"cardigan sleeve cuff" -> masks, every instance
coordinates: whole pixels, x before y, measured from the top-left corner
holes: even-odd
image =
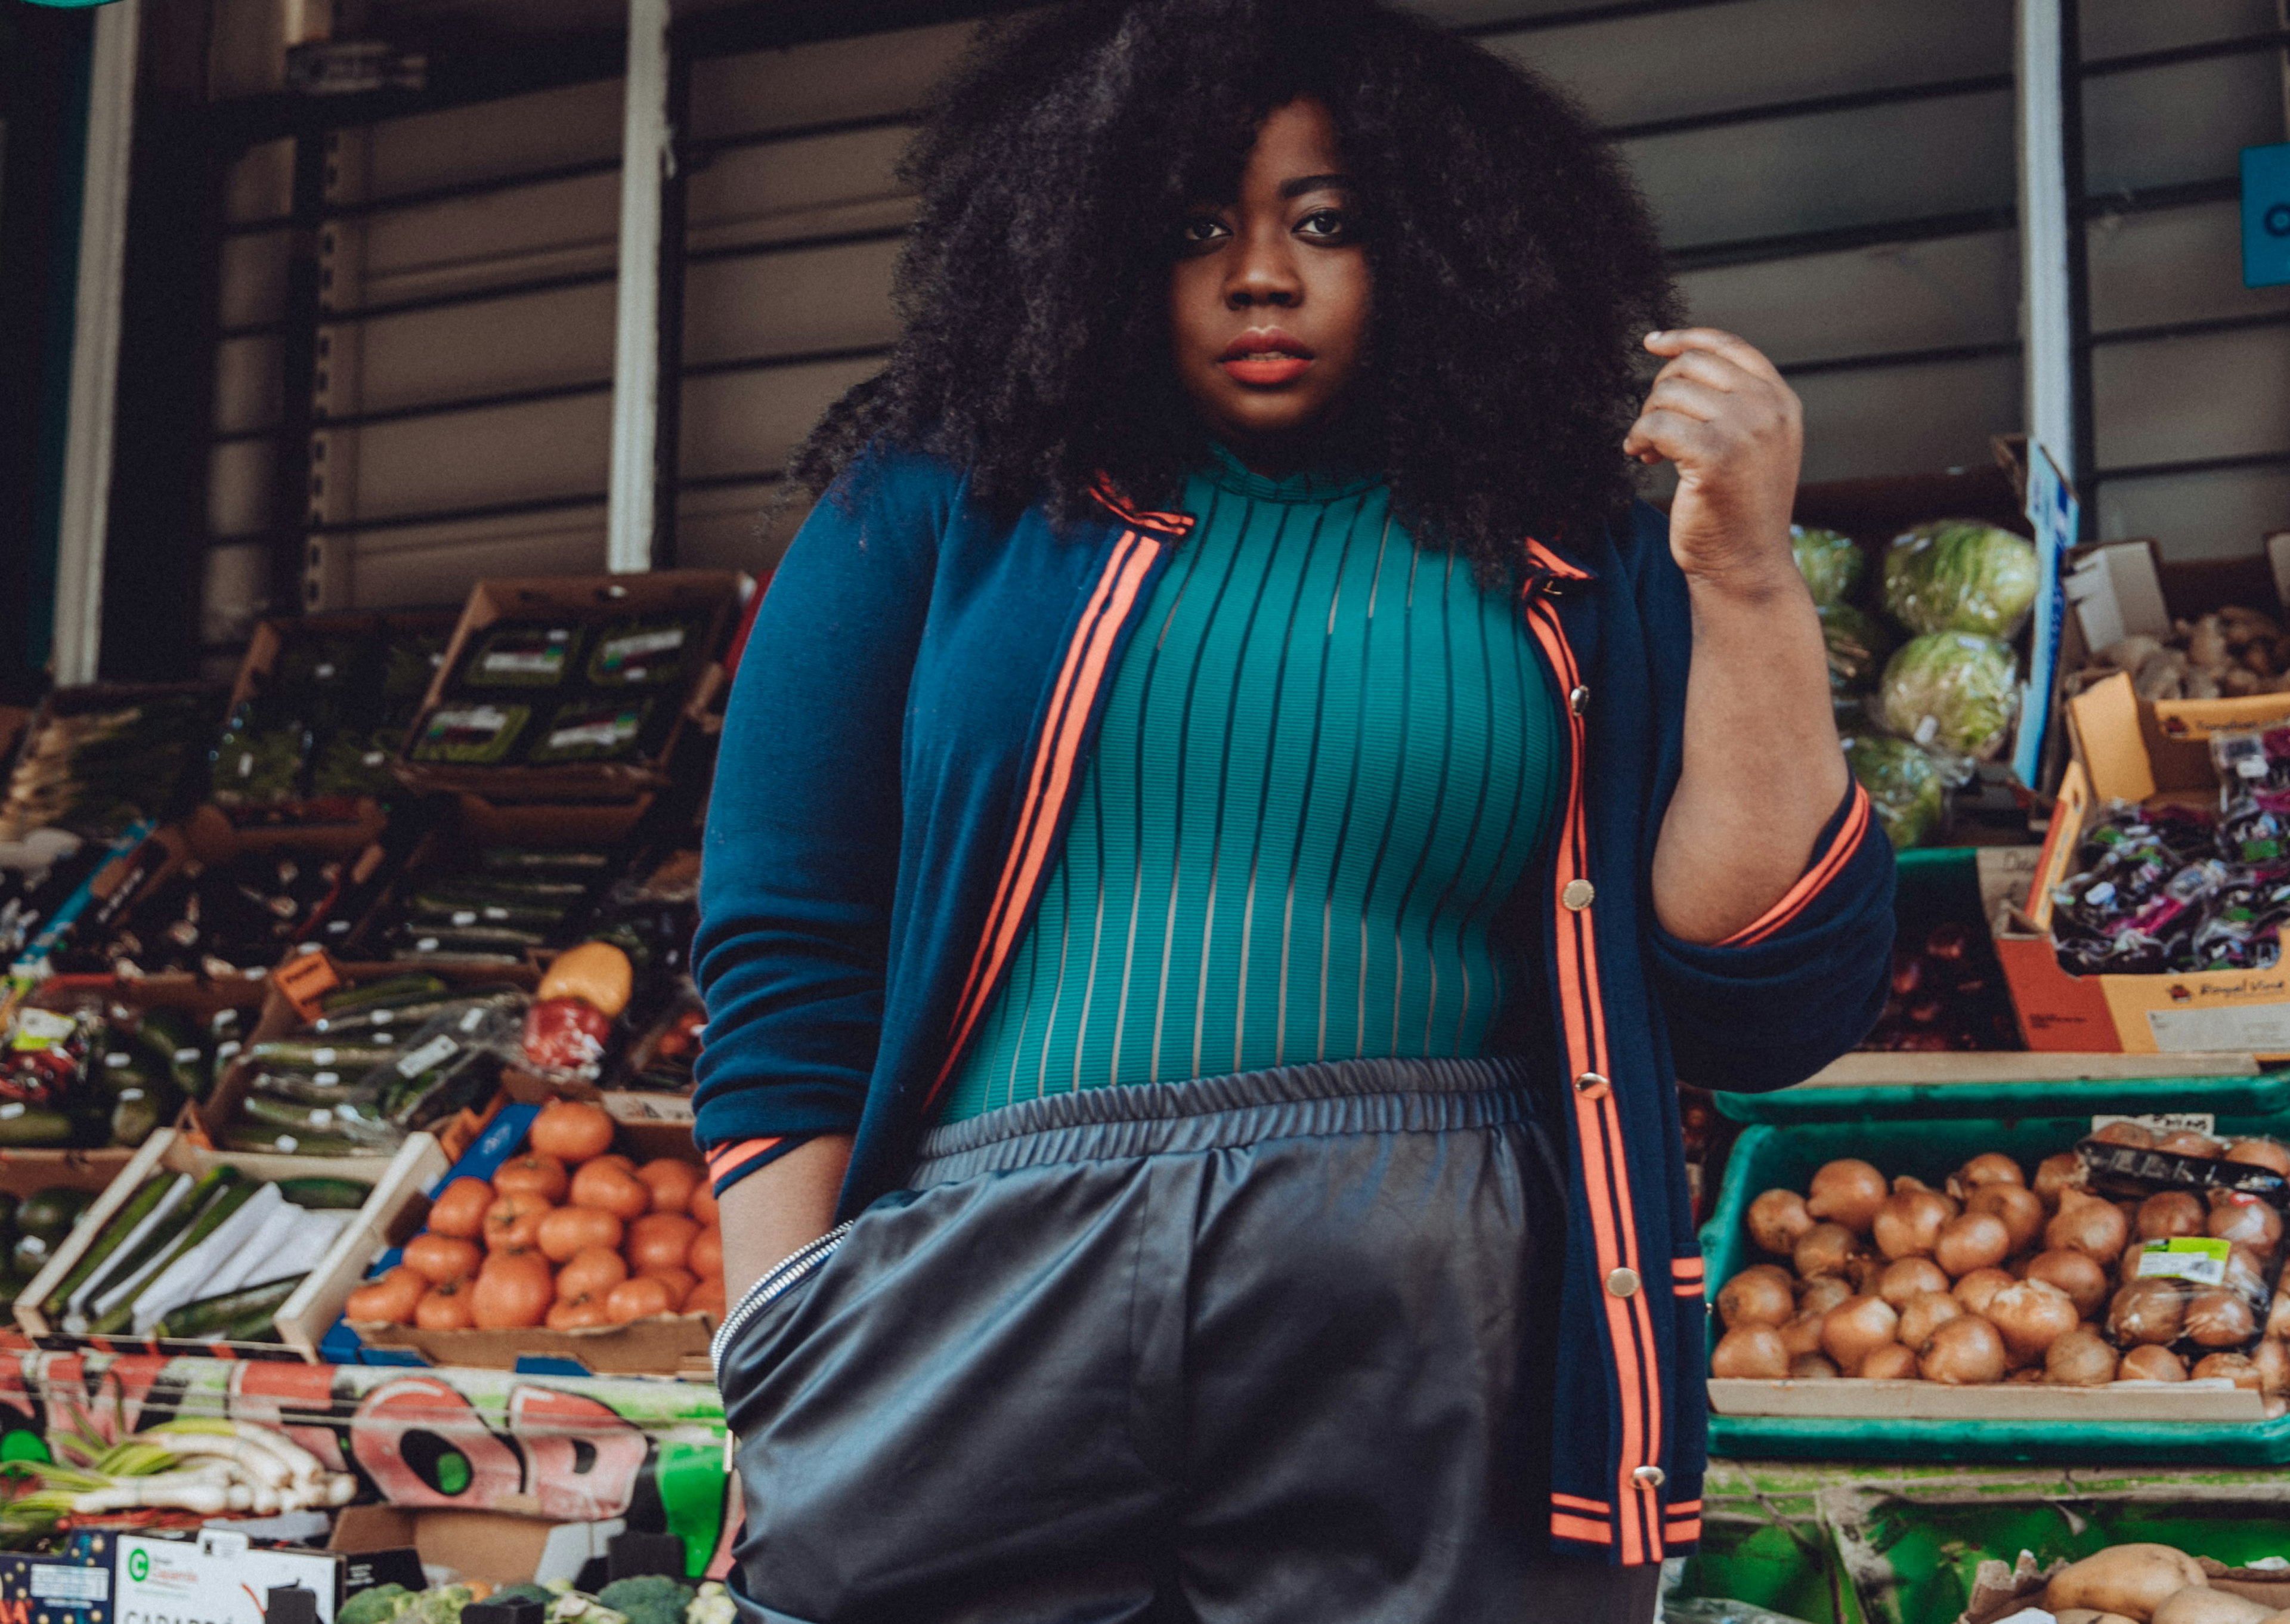
[[[1872,810],[1867,792],[1857,780],[1853,780],[1844,803],[1816,840],[1813,857],[1798,880],[1770,908],[1743,929],[1713,945],[1723,948],[1750,947],[1780,933],[1813,905],[1846,869],[1869,835],[1873,825]]]
[[[720,1198],[732,1186],[807,1142],[815,1135],[800,1132],[747,1139],[715,1147],[705,1152],[705,1163],[713,1193]]]

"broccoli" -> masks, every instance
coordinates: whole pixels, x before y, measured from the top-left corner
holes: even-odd
[[[475,1597],[472,1589],[468,1585],[453,1584],[428,1588],[417,1595],[399,1616],[413,1624],[458,1624],[463,1608]]]
[[[720,1581],[709,1580],[701,1585],[695,1596],[686,1608],[684,1624],[733,1624],[737,1615],[737,1610],[725,1585]]]
[[[686,1608],[695,1597],[692,1588],[665,1575],[654,1574],[614,1580],[597,1594],[598,1603],[626,1616],[629,1624],[685,1624]]]
[[[398,1583],[387,1583],[360,1591],[348,1599],[336,1614],[336,1624],[387,1624],[410,1599],[412,1593]]]

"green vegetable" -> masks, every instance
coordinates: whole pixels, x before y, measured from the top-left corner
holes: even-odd
[[[349,1597],[335,1613],[335,1624],[386,1624],[410,1603],[414,1593],[396,1583],[388,1583],[364,1589]]]
[[[1831,530],[1791,526],[1792,553],[1817,606],[1842,604],[1852,596],[1865,569],[1865,556],[1854,541]]]
[[[337,1041],[347,1037],[362,1042],[379,1042],[379,1034],[396,1035],[408,1032],[441,1015],[458,1014],[473,1008],[507,1008],[520,1002],[526,996],[514,988],[468,988],[459,996],[370,1011],[324,1017],[314,1026]]]
[[[218,1180],[218,1188],[197,1212],[188,1226],[158,1256],[148,1275],[154,1279],[186,1252],[199,1244],[254,1196],[259,1187],[231,1168],[222,1167],[214,1172],[230,1175],[228,1180]],[[100,1311],[89,1328],[96,1335],[116,1334],[132,1323],[135,1295],[131,1292],[120,1296],[109,1308]]]
[[[163,1090],[156,1086],[124,1089],[116,1095],[107,1124],[111,1144],[124,1148],[138,1148],[180,1108],[180,1094],[171,1087]]]
[[[179,1175],[160,1173],[146,1180],[99,1232],[42,1310],[52,1319],[59,1318],[71,1294],[116,1252],[129,1236],[148,1217],[176,1182]]]
[[[1887,736],[1863,734],[1846,739],[1844,748],[1851,771],[1869,794],[1873,809],[1895,850],[1908,850],[1923,843],[1939,828],[1944,811],[1942,778],[1928,754],[1906,740]]]
[[[550,765],[579,762],[623,759],[635,754],[654,701],[632,696],[621,701],[574,701],[560,707],[527,748],[524,759],[531,765]]]
[[[299,1274],[241,1288],[180,1306],[162,1317],[155,1329],[158,1336],[190,1339],[249,1340],[228,1332],[246,1322],[259,1319],[260,1326],[265,1329],[307,1276]]]
[[[717,1580],[709,1580],[701,1583],[694,1598],[685,1610],[685,1624],[733,1624],[737,1616],[737,1608],[725,1584]]]
[[[598,634],[587,663],[587,681],[597,687],[657,685],[673,682],[682,676],[695,641],[696,622],[669,619],[625,621],[606,626]]]
[[[95,1196],[87,1191],[66,1187],[50,1187],[37,1191],[20,1203],[16,1212],[16,1227],[20,1231],[53,1241],[60,1239],[94,1202]]]
[[[471,765],[495,765],[507,758],[531,716],[531,708],[522,704],[463,704],[444,706],[429,714],[409,754],[415,761]]]
[[[1887,730],[1934,751],[1976,760],[1991,759],[2003,747],[2019,714],[2021,697],[2015,658],[2009,645],[1993,638],[1945,631],[1919,636],[1902,646],[1887,663],[1879,686],[1878,716]]]
[[[624,1579],[607,1584],[596,1596],[600,1604],[625,1615],[630,1624],[685,1624],[685,1612],[696,1594],[692,1588],[669,1576],[654,1574]]]
[[[32,1108],[12,1102],[0,1108],[0,1146],[23,1148],[51,1148],[68,1145],[76,1136],[76,1124],[66,1112]]]
[[[294,1205],[314,1210],[356,1210],[363,1207],[373,1186],[355,1180],[310,1177],[278,1180],[278,1188],[283,1198]]]
[[[442,978],[428,974],[406,973],[384,978],[358,986],[335,988],[320,998],[321,1020],[315,1024],[316,1029],[324,1030],[324,1017],[394,1007],[436,998],[449,992],[449,985]]]
[[[249,1123],[232,1123],[223,1127],[217,1135],[224,1149],[249,1153],[299,1155],[332,1157],[373,1154],[372,1142],[356,1140],[342,1135],[295,1131]]]
[[[487,628],[476,636],[455,678],[454,687],[473,690],[558,686],[574,668],[583,639],[579,626],[533,621],[502,621]]]
[[[248,1122],[286,1130],[297,1135],[346,1133],[355,1138],[368,1134],[377,1124],[368,1108],[348,1097],[329,1105],[313,1106],[251,1092],[242,1103],[242,1110]]]
[[[1823,604],[1817,609],[1825,639],[1832,698],[1840,700],[1872,686],[1881,669],[1885,657],[1891,648],[1891,639],[1876,619],[1846,604]]]
[[[2006,531],[1971,520],[1944,520],[1914,528],[1893,540],[1884,557],[1885,610],[1915,634],[1959,632],[2006,640],[2017,633],[2033,604],[2039,580],[2038,555],[2032,542]]]
[[[70,1290],[50,1299],[47,1310],[52,1316],[66,1316],[66,1330],[84,1331],[84,1308],[124,1284],[149,1276],[158,1259],[195,1220],[203,1206],[228,1182],[224,1174],[236,1178],[236,1170],[217,1168],[194,1180],[186,1173],[170,1180],[169,1193],[154,1213],[155,1220],[121,1246],[115,1256],[81,1284],[78,1279],[66,1281]]]
[[[362,1071],[393,1059],[394,1048],[385,1044],[300,1039],[278,1039],[258,1043],[246,1051],[246,1057],[268,1068],[289,1069],[300,1072]]]
[[[468,1586],[456,1584],[430,1588],[420,1592],[398,1616],[417,1624],[458,1624],[463,1609],[474,1597]]]

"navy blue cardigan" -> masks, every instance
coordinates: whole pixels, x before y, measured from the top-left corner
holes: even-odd
[[[1100,515],[1060,531],[1037,508],[1011,520],[967,500],[963,471],[925,456],[877,450],[853,467],[796,537],[762,604],[733,689],[707,829],[695,968],[709,1014],[696,1095],[698,1133],[719,1188],[819,1133],[856,1133],[844,1214],[901,1186],[916,1140],[994,996],[1051,868],[1121,652],[1189,516],[1135,510],[1101,486]],[[1699,1535],[1705,1419],[1705,1287],[1684,1172],[1675,1082],[1729,1090],[1767,1090],[1799,1081],[1857,1041],[1882,1007],[1892,932],[1890,851],[1856,785],[1822,834],[1805,876],[1766,916],[1724,944],[1689,945],[1661,929],[1651,907],[1651,859],[1678,769],[1691,638],[1687,590],[1657,511],[1640,505],[1627,530],[1565,553],[1533,543],[1520,610],[1567,709],[1571,768],[1561,823],[1511,903],[1515,927],[1541,937],[1549,1004],[1517,1031],[1566,1081],[1571,1130],[1567,1251],[1551,1525],[1556,1548],[1634,1565],[1689,1550]]]

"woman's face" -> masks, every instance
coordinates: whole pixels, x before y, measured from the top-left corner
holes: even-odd
[[[1332,116],[1317,100],[1301,99],[1272,111],[1261,125],[1234,201],[1197,205],[1187,212],[1170,286],[1170,323],[1176,370],[1183,388],[1210,430],[1247,460],[1285,464],[1308,453],[1299,443],[1328,421],[1357,371],[1365,340],[1373,282]]]

